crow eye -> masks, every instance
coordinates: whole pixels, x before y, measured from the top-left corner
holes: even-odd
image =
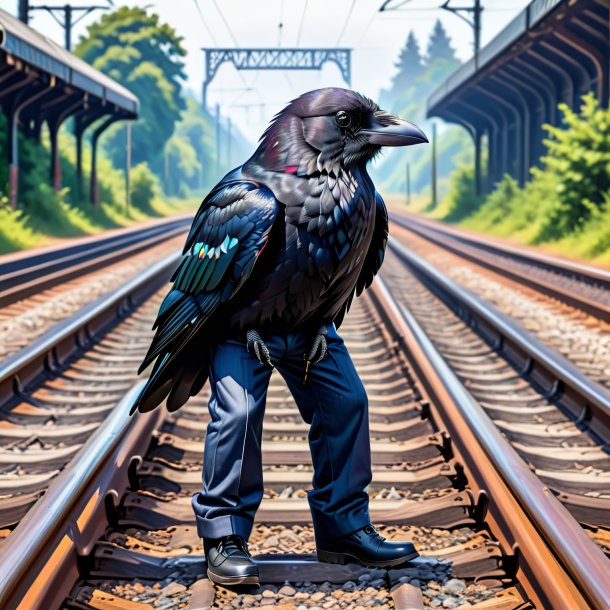
[[[352,121],[350,115],[346,112],[341,110],[336,113],[335,118],[336,122],[340,127],[345,128],[350,125]]]

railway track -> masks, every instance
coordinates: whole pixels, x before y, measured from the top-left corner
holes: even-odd
[[[465,258],[409,230],[394,224],[393,235],[431,265],[482,300],[490,303],[549,347],[557,351],[579,368],[583,374],[610,390],[610,324],[577,306],[568,304],[558,296],[552,296],[523,283],[499,270],[491,270],[486,253],[478,250],[479,261],[474,261],[474,256]],[[574,280],[575,285],[585,294],[585,287]],[[605,298],[610,299],[610,291],[606,291]],[[535,277],[535,270],[530,270],[530,276]],[[506,268],[510,270],[510,265],[506,262]]]
[[[553,257],[498,242],[492,238],[479,236],[436,222],[401,213],[394,212],[389,214],[392,222],[461,257],[534,289],[606,322],[610,322],[610,271],[596,267]]]
[[[165,219],[138,227],[120,230],[94,237],[74,240],[67,244],[56,245],[38,250],[34,254],[23,252],[0,257],[0,307],[4,307],[47,289],[63,284],[69,280],[80,276],[153,247],[185,232],[192,220],[192,215],[188,214],[173,218]]]
[[[138,389],[131,389],[7,539],[0,552],[0,606],[12,607],[26,595],[31,608],[209,608],[244,608],[274,605],[283,609],[380,607],[385,608],[461,607],[465,602],[476,608],[605,608],[610,597],[607,559],[566,508],[517,453],[447,365],[418,322],[404,307],[404,291],[393,282],[398,263],[390,254],[388,281],[376,281],[370,295],[358,301],[341,329],[369,394],[374,474],[370,491],[372,517],[386,536],[413,538],[423,557],[402,568],[388,571],[320,564],[316,561],[305,494],[311,476],[305,430],[285,386],[274,373],[268,399],[263,446],[266,491],[251,542],[261,567],[261,587],[238,592],[212,586],[205,578],[202,552],[190,506],[190,494],[199,487],[207,411],[205,392],[172,416],[160,410],[131,418],[126,415]],[[138,330],[132,329],[134,341],[143,338]]]
[[[137,363],[145,354],[152,324],[163,295],[158,292],[165,284],[179,257],[174,254],[159,262],[117,290],[105,294],[49,330],[25,348],[5,359],[0,365],[0,544],[9,536],[12,530],[110,413],[117,402],[136,380]]]
[[[492,306],[456,284],[400,242],[393,240],[382,272],[398,299],[415,317],[461,381],[494,422],[497,427],[536,474],[586,528],[588,533],[610,555],[610,455],[608,451],[610,436],[610,392],[588,378],[570,362],[546,346]]]
[[[63,324],[65,320],[94,301],[117,290],[133,279],[144,273],[154,264],[179,250],[183,244],[183,236],[180,235],[105,267],[44,290],[0,309],[0,361],[9,358],[32,343],[55,326]]]

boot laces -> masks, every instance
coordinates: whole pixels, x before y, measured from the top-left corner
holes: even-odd
[[[222,538],[217,548],[219,553],[223,553],[229,556],[235,553],[241,554],[245,554],[249,557],[251,556],[246,542],[241,536],[233,534]]]
[[[373,525],[367,525],[363,530],[367,535],[371,536],[374,540],[380,544],[386,540],[386,538],[380,535],[377,531]]]

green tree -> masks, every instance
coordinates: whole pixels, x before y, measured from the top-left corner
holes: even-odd
[[[460,65],[448,42],[451,58],[443,57],[428,57],[423,67],[420,60],[420,70],[418,76],[409,81],[408,87],[392,87],[391,91],[383,91],[381,97],[381,106],[417,124],[430,134],[431,125],[426,116],[426,106],[425,101]],[[405,171],[406,163],[410,163],[411,189],[415,192],[420,192],[430,187],[431,146],[420,148],[399,148],[388,150],[379,166],[374,169],[375,179],[389,192],[404,192],[406,184]],[[451,172],[461,165],[467,163],[473,152],[471,137],[460,127],[451,127],[441,133],[437,141],[439,188],[443,196],[447,189],[447,178]],[[402,51],[397,64],[399,72],[394,79],[399,79],[401,65],[408,71],[406,52],[408,48],[412,64],[416,65],[413,43],[416,37],[409,35],[406,46]],[[430,40],[439,37],[432,32]],[[429,46],[436,48],[437,44],[430,42]]]
[[[198,187],[197,179],[201,174],[201,164],[197,157],[197,153],[195,149],[188,138],[175,132],[166,145],[166,153],[168,157],[168,183],[165,189],[168,195],[188,196],[188,190]]]
[[[107,14],[87,28],[88,37],[81,37],[75,53],[101,71],[122,84],[139,97],[141,105],[140,117],[132,129],[132,158],[134,163],[147,162],[158,172],[161,167],[162,152],[186,104],[181,96],[182,82],[185,78],[183,58],[187,53],[182,45],[182,40],[169,25],[161,22],[157,14],[148,14],[144,9],[124,6],[112,13]],[[125,161],[125,127],[117,126],[110,133],[106,146],[116,166],[123,166]]]
[[[191,177],[188,184],[192,188],[200,188],[206,185],[211,186],[219,177],[213,175],[216,162],[215,137],[215,131],[212,118],[209,114],[205,112],[200,103],[191,97],[186,98],[186,109],[182,114],[182,120],[176,125],[176,133],[187,140],[195,152],[200,165],[199,172]]]
[[[142,163],[135,166],[132,171],[131,182],[131,202],[134,207],[147,214],[156,215],[156,212],[153,207],[153,202],[156,197],[160,195],[161,190],[158,178],[151,173],[146,163]]]
[[[429,39],[427,50],[426,62],[429,66],[436,60],[440,59],[452,62],[456,60],[454,49],[451,46],[451,42],[440,20],[438,18]]]

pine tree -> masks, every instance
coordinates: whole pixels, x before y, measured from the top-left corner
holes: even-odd
[[[400,54],[398,62],[395,65],[398,70],[392,81],[392,88],[394,92],[398,92],[407,88],[423,73],[424,69],[422,58],[420,51],[419,44],[413,32],[414,31],[410,31],[405,45]]]
[[[398,70],[396,74],[393,76],[390,88],[381,90],[379,99],[381,106],[393,110],[397,110],[394,106],[404,95],[407,90],[415,84],[417,78],[423,74],[425,68],[419,45],[413,31],[411,31],[395,65]]]
[[[438,18],[430,36],[427,50],[426,63],[429,65],[438,59],[443,59],[449,61],[455,61],[456,59],[454,50],[451,46],[451,42],[440,20]]]

